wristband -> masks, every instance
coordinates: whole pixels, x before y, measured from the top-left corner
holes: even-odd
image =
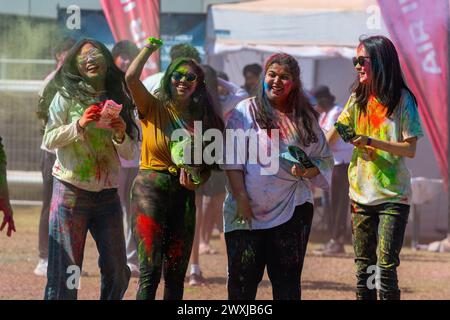
[[[372,140],[369,136],[367,139],[367,143],[366,144],[367,146],[371,146]]]
[[[78,119],[76,123],[77,129],[81,132],[79,133],[83,133],[85,130],[85,128],[80,125],[79,120]]]

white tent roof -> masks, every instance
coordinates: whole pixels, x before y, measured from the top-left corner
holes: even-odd
[[[213,55],[245,49],[273,52],[281,51],[302,57],[339,56],[349,57],[353,55],[359,38],[363,34],[387,34],[380,13],[378,17],[381,22],[381,28],[368,28],[368,23],[376,21],[376,7],[370,6],[376,3],[372,0],[261,0],[232,4],[212,5],[208,13],[207,42],[207,50],[209,55]]]

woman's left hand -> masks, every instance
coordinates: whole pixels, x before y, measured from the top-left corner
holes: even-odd
[[[126,124],[125,123],[121,116],[118,117],[113,119],[112,118],[110,124],[113,130],[115,136],[117,140],[123,140],[125,137]]]
[[[362,135],[360,135],[351,141],[351,142],[354,146],[358,148],[362,148],[366,146],[368,142],[369,137]]]
[[[306,178],[310,179],[314,177],[319,174],[319,170],[316,167],[310,168],[303,170],[296,164],[294,164],[291,168],[291,173],[296,177]]]
[[[194,184],[185,170],[186,169],[181,168],[180,173],[180,177],[179,181],[182,186],[189,190],[194,191],[198,188],[199,185]]]

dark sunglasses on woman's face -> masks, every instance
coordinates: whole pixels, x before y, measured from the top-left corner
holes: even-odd
[[[180,81],[184,78],[187,82],[195,82],[197,79],[197,75],[193,73],[190,72],[184,73],[176,71],[172,73],[172,79],[176,81]]]
[[[364,56],[360,56],[356,57],[353,57],[352,60],[354,66],[356,67],[356,65],[364,66],[365,62],[366,59],[370,59],[370,57]]]

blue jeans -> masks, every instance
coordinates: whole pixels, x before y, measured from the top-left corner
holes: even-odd
[[[130,276],[130,271],[126,263],[125,243],[123,234],[122,213],[119,198],[117,194],[117,189],[108,189],[97,192],[90,192],[77,188],[70,184],[54,179],[52,200],[50,212],[49,233],[49,255],[47,275],[48,280],[45,292],[45,300],[69,300],[77,298],[77,279],[81,273],[85,243],[88,229],[95,240],[99,254],[99,265],[101,273],[101,292],[100,299],[122,299],[127,288]]]

